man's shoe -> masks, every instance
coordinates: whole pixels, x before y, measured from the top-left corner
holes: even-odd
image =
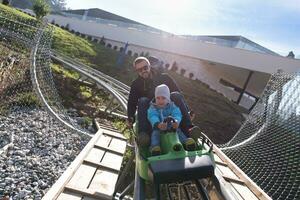
[[[187,151],[194,151],[196,148],[196,144],[194,140],[195,139],[189,138],[188,137],[184,144]]]
[[[201,130],[198,126],[194,126],[188,130],[189,133],[189,137],[193,138],[196,142],[197,141],[199,137],[200,138],[202,135]]]
[[[140,132],[139,134],[138,132],[137,141],[137,145],[140,147],[149,147],[150,145],[150,136],[149,134],[144,132]]]
[[[151,148],[151,154],[152,156],[156,156],[161,154],[161,150],[160,146],[155,146]]]

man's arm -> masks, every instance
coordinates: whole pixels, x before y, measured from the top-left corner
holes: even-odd
[[[174,92],[176,91],[181,92],[179,88],[174,79],[167,74],[163,73],[165,74],[162,74],[163,78],[164,79],[167,86],[169,87],[170,91],[170,92]]]
[[[134,81],[131,86],[128,100],[127,107],[127,115],[129,120],[131,120],[132,124],[135,120],[135,114],[137,107],[138,99],[138,95],[137,90],[135,86]]]
[[[178,124],[181,122],[182,118],[182,114],[179,108],[180,107],[177,107],[174,103],[172,106],[172,112],[171,116],[175,119]]]

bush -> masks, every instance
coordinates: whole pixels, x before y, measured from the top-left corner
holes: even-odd
[[[191,80],[194,76],[194,74],[193,73],[189,73],[189,77]]]
[[[50,13],[50,6],[44,1],[46,0],[35,0],[33,6],[33,10],[35,14],[37,19],[40,20],[45,16]]]
[[[27,92],[29,93],[25,93],[19,94],[16,98],[16,103],[21,106],[25,106],[23,105],[30,106],[39,106],[40,104],[39,100],[38,99],[34,93],[32,92]]]
[[[176,62],[176,61],[172,64],[171,71],[177,72],[176,71],[178,70],[178,66]]]
[[[180,71],[180,73],[183,77],[184,75],[186,71],[186,70],[182,68]]]
[[[81,126],[85,128],[87,128],[92,124],[93,120],[91,118],[87,117],[83,117],[82,123]]]

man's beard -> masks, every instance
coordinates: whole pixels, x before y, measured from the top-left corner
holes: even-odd
[[[150,77],[150,73],[148,72],[143,72],[142,75],[143,78],[149,78]]]

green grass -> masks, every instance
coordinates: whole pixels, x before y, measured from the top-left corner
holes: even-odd
[[[26,20],[31,23],[38,23],[35,18],[29,15],[19,11],[18,10],[8,6],[6,6],[2,4],[0,4],[0,17],[1,15],[3,16],[7,16],[9,15],[11,19],[19,21],[24,21]]]
[[[69,70],[66,69],[57,64],[53,63],[51,65],[51,70],[52,68],[53,72],[60,74],[62,74],[64,78],[70,78],[76,80],[78,80],[80,77],[80,75],[76,72]]]

